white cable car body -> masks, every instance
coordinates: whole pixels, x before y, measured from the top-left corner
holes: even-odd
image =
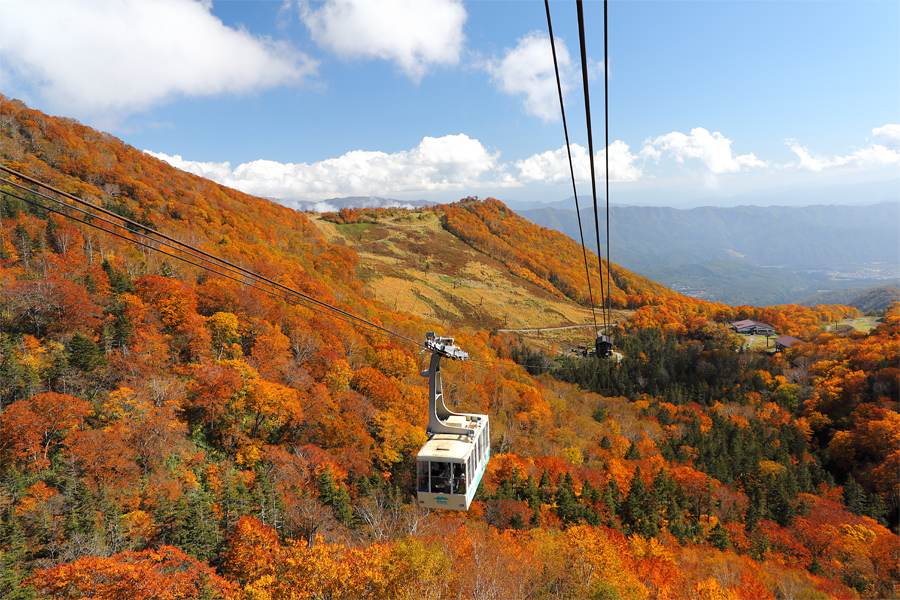
[[[432,332],[426,335],[426,348],[432,352],[429,370],[423,374],[429,376],[429,411],[428,440],[417,455],[417,497],[420,507],[435,509],[468,510],[490,457],[490,433],[488,416],[453,412],[446,408],[443,399],[440,366],[440,361],[443,357],[462,360],[468,359],[468,354],[455,346],[453,338],[436,338]]]

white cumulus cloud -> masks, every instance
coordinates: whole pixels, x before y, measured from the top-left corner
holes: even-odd
[[[555,150],[543,152],[515,162],[515,166],[519,174],[518,180],[523,183],[559,184],[571,181],[571,174],[566,147]],[[610,145],[609,156],[610,180],[619,182],[636,181],[642,177],[642,169],[634,163],[640,158],[631,153],[628,144],[618,140]],[[578,144],[571,144],[573,169],[577,183],[590,182],[590,166],[587,149]],[[605,171],[605,149],[595,153],[595,174],[598,180],[603,179]]]
[[[507,94],[523,96],[525,112],[546,121],[560,120],[559,97],[549,36],[539,32],[532,32],[519,39],[516,48],[507,49],[503,58],[495,58],[487,61],[484,66],[499,90]],[[571,58],[565,44],[557,37],[556,44],[557,59],[559,66],[561,83],[564,94],[571,88]]]
[[[798,156],[799,160],[798,166],[800,170],[811,171],[821,171],[826,169],[844,165],[846,162],[839,157],[835,159],[830,159],[825,157],[815,156],[805,147],[801,146],[798,141],[793,139],[786,142],[790,149]]]
[[[873,138],[884,143],[880,144],[874,143],[866,148],[859,149],[852,153],[844,156],[827,157],[814,154],[796,140],[790,139],[785,142],[797,156],[799,160],[796,166],[801,170],[810,171],[821,171],[840,168],[869,169],[877,169],[895,166],[900,166],[900,124],[888,124],[872,129]]]
[[[439,137],[426,137],[413,149],[389,154],[384,152],[355,150],[338,157],[311,163],[282,163],[266,160],[257,160],[232,168],[230,163],[207,163],[185,160],[181,157],[146,151],[152,155],[178,168],[213,180],[224,185],[252,194],[287,201],[295,199],[324,199],[336,196],[384,195],[468,189],[487,184],[498,187],[518,185],[504,171],[504,166],[477,140],[461,134]]]
[[[900,150],[900,124],[887,124],[881,127],[877,127],[873,129],[873,137],[877,140],[882,141],[886,147],[896,150]]]
[[[467,14],[460,0],[328,0],[320,7],[312,8],[306,0],[300,0],[301,16],[315,42],[344,58],[374,58],[393,61],[411,78],[418,80],[434,65],[454,65],[459,62],[465,39],[463,29]]]
[[[108,118],[138,112],[177,96],[206,96],[226,93],[243,94],[285,84],[295,84],[316,73],[317,63],[285,43],[254,36],[246,31],[229,28],[210,12],[211,3],[187,0],[0,0],[0,72],[6,88],[11,83],[27,96],[35,96],[71,116],[88,117],[102,115]]]
[[[644,142],[641,151],[643,157],[658,161],[665,156],[673,157],[677,163],[683,163],[688,159],[695,159],[701,162],[709,174],[715,175],[738,172],[751,168],[763,167],[767,165],[753,154],[735,155],[731,147],[732,141],[718,132],[711,133],[703,127],[695,127],[689,135],[679,132],[672,132]]]

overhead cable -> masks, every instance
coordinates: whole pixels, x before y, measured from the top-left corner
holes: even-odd
[[[608,0],[604,0],[604,64],[603,68],[604,80],[604,102],[606,158],[606,242],[607,268],[607,283],[606,310],[610,320],[605,324],[609,325],[611,320],[611,285],[610,281],[611,267],[610,238],[610,211],[609,188],[610,171],[609,170],[609,116],[608,85],[609,81],[608,70],[608,39],[607,12]]]
[[[586,48],[583,7],[583,0],[576,0],[580,47],[584,98],[587,127],[588,146],[595,226],[597,245],[598,265],[600,273],[601,287],[601,299],[603,303],[602,311],[604,319],[604,328],[608,325],[609,319],[606,313],[606,294],[609,290],[604,292],[602,272],[603,273],[600,239],[599,220],[596,184],[594,156],[592,138],[592,129],[590,108],[588,62]]]
[[[261,287],[250,282],[216,270],[206,265],[192,261],[184,257],[160,249],[146,242],[131,238],[119,232],[107,230],[87,219],[79,219],[66,213],[9,192],[2,192],[5,194],[29,204],[67,218],[78,223],[97,229],[105,233],[156,252],[210,272],[214,274],[287,301],[321,313],[329,317],[375,333],[386,333],[382,328],[375,329],[365,323],[348,319],[325,311],[314,305],[305,304],[295,296],[287,296],[271,289]],[[64,203],[64,206],[81,210]],[[0,179],[0,182],[11,183],[7,180]],[[80,211],[89,216],[94,216],[84,211]],[[417,349],[422,344],[414,344]],[[408,338],[403,338],[404,343]]]
[[[592,314],[595,331],[597,327],[597,322],[592,290],[587,254],[584,242],[584,237],[579,205],[570,144],[567,128],[563,95],[551,19],[549,0],[544,0],[555,73],[567,151],[578,225],[582,249]],[[601,272],[601,292],[602,290],[602,269]]]
[[[132,228],[102,218],[103,222],[116,226],[188,255],[193,259],[212,264],[221,269],[248,277],[261,284],[271,286],[294,297],[303,299],[319,308],[319,312],[352,324],[359,324],[367,328],[376,330],[421,348],[423,344],[356,315],[258,274],[252,271],[173,238],[135,221],[72,195],[0,164],[0,169],[33,184],[51,191],[132,226]],[[52,211],[63,216],[88,225],[206,270],[240,283],[249,285],[246,280],[230,276],[180,256],[165,252],[148,244],[134,240],[120,234],[116,234],[89,222],[74,218],[64,212]],[[30,189],[7,179],[0,180],[67,207],[78,210],[94,219],[99,217],[89,212]],[[145,233],[137,233],[131,228],[141,229]],[[298,301],[298,303],[309,308],[313,307]],[[154,235],[166,241],[150,238]],[[255,286],[250,286],[263,291],[269,291]],[[273,294],[286,299],[282,294]],[[38,204],[48,210],[52,210],[45,206]]]

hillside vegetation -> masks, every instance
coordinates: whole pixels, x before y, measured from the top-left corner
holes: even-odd
[[[358,211],[312,217],[329,241],[351,249],[360,257],[359,272],[367,291],[394,310],[411,313],[441,322],[450,329],[467,326],[475,326],[484,330],[533,327],[542,323],[554,325],[591,322],[590,310],[574,303],[546,283],[514,275],[504,263],[476,249],[448,232],[442,225],[444,206],[435,209],[366,211]]]
[[[538,228],[508,210],[502,203],[490,198],[482,202],[469,198],[454,204],[414,210],[390,209],[359,209],[313,217],[329,241],[351,248],[361,259],[361,272],[367,290],[390,307],[443,321],[452,328],[472,324],[486,330],[546,328],[586,324],[581,330],[561,332],[555,342],[593,342],[593,316],[581,248],[557,232]],[[625,322],[635,305],[637,296],[677,296],[669,289],[612,265],[611,323]],[[599,312],[602,305],[600,272],[596,256],[590,253],[586,256],[590,267],[592,291]],[[607,273],[605,261],[602,282],[605,291]]]
[[[840,306],[733,307],[686,298],[610,265],[615,305],[624,308],[617,336],[622,362],[568,359],[495,331],[503,293],[532,300],[561,325],[587,318],[579,263],[560,259],[579,254],[547,231],[529,225],[495,201],[470,201],[411,213],[343,212],[325,222],[186,174],[72,120],[52,118],[3,97],[0,107],[1,163],[141,223],[119,237],[51,212],[47,199],[0,181],[0,594],[5,598],[758,598],[897,597],[900,590],[898,522],[900,305],[893,305],[872,333],[823,329],[859,312]],[[479,362],[450,362],[444,370],[445,391],[455,409],[491,415],[493,457],[472,509],[464,514],[419,510],[413,488],[414,456],[425,439],[426,389],[419,346],[357,326],[136,245],[151,226],[416,341],[428,331],[451,334]],[[747,352],[723,320],[759,319],[807,341],[783,357]],[[505,318],[526,324],[534,314],[516,308]],[[476,311],[479,294],[495,306]]]

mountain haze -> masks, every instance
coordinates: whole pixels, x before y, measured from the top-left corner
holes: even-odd
[[[625,268],[651,268],[726,259],[736,259],[758,266],[788,266],[794,268],[820,268],[828,265],[896,261],[900,238],[897,226],[900,222],[900,203],[885,202],[866,206],[846,206],[768,207],[746,206],[731,208],[704,207],[685,210],[663,207],[610,207],[611,243],[615,257]],[[558,230],[575,239],[579,237],[575,211],[549,208],[521,211],[521,216],[542,226]],[[582,210],[586,244],[596,246],[592,210]],[[600,227],[601,243],[605,252],[606,219],[601,215]]]
[[[798,302],[805,297],[824,290],[842,287],[871,285],[872,281],[896,279],[900,254],[900,202],[885,202],[868,206],[741,207],[727,208],[705,207],[684,210],[662,207],[610,207],[611,233],[610,243],[613,260],[624,267],[657,280],[674,289],[707,299],[732,304],[768,304]],[[539,225],[561,231],[573,239],[579,240],[577,216],[573,210],[546,208],[519,212],[522,216]],[[583,210],[584,241],[590,247],[596,247],[592,210]],[[601,247],[606,248],[606,225],[604,217],[600,224]],[[751,279],[745,277],[744,272],[753,272]]]

